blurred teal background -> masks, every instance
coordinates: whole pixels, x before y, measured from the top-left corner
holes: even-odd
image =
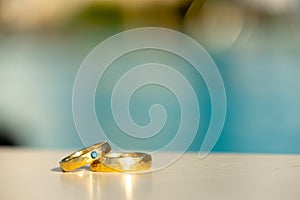
[[[223,131],[213,151],[228,152],[291,153],[300,153],[300,30],[300,2],[295,0],[269,0],[264,2],[243,0],[221,1],[186,1],[182,0],[164,1],[107,1],[103,0],[89,1],[66,1],[0,0],[0,140],[2,145],[14,144],[21,146],[40,148],[76,148],[82,146],[74,125],[72,113],[72,91],[76,73],[87,54],[98,44],[105,39],[121,31],[136,27],[153,26],[165,27],[184,32],[202,44],[215,61],[222,75],[227,93],[227,116]],[[210,117],[210,101],[204,84],[200,78],[196,85],[199,89],[201,113],[200,131],[189,150],[196,151],[200,148]],[[132,104],[133,115],[141,123],[145,123],[138,112],[139,108]],[[101,111],[101,104],[96,104],[97,112]],[[174,124],[179,120],[174,116]],[[169,108],[176,114],[176,109]],[[157,53],[151,51],[151,56]]]

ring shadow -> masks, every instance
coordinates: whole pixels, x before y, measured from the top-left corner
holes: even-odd
[[[89,166],[84,166],[80,168],[72,171],[72,172],[83,171],[90,171],[90,170]],[[56,168],[52,168],[51,171],[54,172],[63,172],[60,167],[54,167]]]

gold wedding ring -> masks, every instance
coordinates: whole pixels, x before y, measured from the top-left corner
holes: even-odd
[[[75,152],[68,156],[64,158],[59,162],[60,166],[61,169],[65,172],[71,171],[91,163],[92,162],[100,158],[106,154],[111,151],[111,146],[106,142],[101,142],[99,143],[91,146],[80,150]]]
[[[90,165],[90,169],[93,171],[98,172],[125,172],[140,171],[150,169],[152,164],[152,160],[151,155],[144,153],[135,152],[133,153],[109,153],[92,162]]]

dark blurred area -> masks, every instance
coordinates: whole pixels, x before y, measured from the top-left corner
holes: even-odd
[[[299,91],[300,81],[300,2],[296,0],[217,0],[207,1],[177,0],[157,1],[133,0],[123,1],[95,0],[87,1],[75,0],[55,1],[21,0],[0,0],[0,120],[0,145],[19,145],[46,148],[65,148],[81,146],[81,142],[76,133],[72,115],[72,89],[77,70],[87,54],[99,43],[105,39],[124,30],[138,27],[157,26],[181,31],[201,43],[214,59],[223,77],[227,93],[228,107],[227,118],[222,135],[214,150],[226,152],[260,152],[283,153],[300,153],[300,104],[300,95]],[[193,151],[201,147],[197,139],[189,149]]]
[[[1,127],[0,132],[0,145],[5,146],[12,146],[16,145],[16,144],[13,138],[11,138],[11,135],[13,135],[13,133],[7,130],[3,127]]]

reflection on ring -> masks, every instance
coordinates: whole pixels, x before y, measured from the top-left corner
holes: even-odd
[[[152,159],[151,155],[145,153],[141,153],[135,152],[133,153],[110,153],[96,160],[91,163],[90,168],[92,171],[101,172],[125,172],[140,171],[150,169],[152,164]]]

